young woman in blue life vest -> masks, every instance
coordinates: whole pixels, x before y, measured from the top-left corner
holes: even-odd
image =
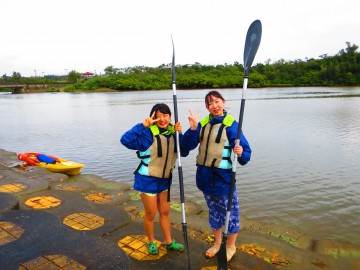
[[[251,154],[251,149],[249,144],[244,135],[241,133],[240,145],[235,146],[235,141],[237,138],[238,124],[233,117],[224,110],[225,100],[219,92],[215,91],[210,91],[205,98],[205,104],[210,114],[198,123],[197,116],[190,111],[189,121],[190,127],[184,134],[182,142],[182,150],[184,154],[196,148],[200,144],[198,150],[196,180],[197,186],[203,193],[209,209],[209,224],[213,231],[215,239],[214,245],[207,250],[205,254],[207,258],[212,258],[217,254],[220,248],[222,235],[221,229],[225,223],[230,185],[232,174],[232,165],[231,152],[234,151],[238,157],[237,161],[243,166],[250,160]],[[235,185],[229,224],[227,245],[226,249],[228,262],[235,255],[236,249],[235,244],[240,225],[240,212],[237,192]]]
[[[166,104],[161,103],[153,106],[149,117],[145,118],[143,122],[137,124],[123,135],[120,140],[123,145],[132,150],[137,150],[137,155],[140,159],[140,163],[138,167],[135,171],[135,176],[134,189],[140,192],[141,199],[145,210],[144,227],[148,240],[147,247],[148,253],[155,255],[159,253],[158,247],[154,241],[154,221],[157,210],[159,213],[159,223],[163,233],[164,239],[163,245],[169,250],[184,251],[184,245],[178,243],[171,237],[170,226],[170,189],[172,177],[172,172],[175,166],[177,155],[175,136],[176,130],[180,133],[182,128],[179,122],[173,125],[170,123],[171,119],[171,112],[169,108]]]

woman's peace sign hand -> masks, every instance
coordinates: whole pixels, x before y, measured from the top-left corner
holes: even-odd
[[[190,116],[189,114],[188,118],[190,125],[190,129],[192,130],[196,130],[198,123],[198,118],[199,112],[196,113],[196,115],[193,114],[191,110],[189,110]]]
[[[147,118],[143,121],[143,125],[147,128],[148,128],[155,122],[159,121],[159,119],[154,119],[155,115],[155,110],[152,115],[150,115],[152,116]]]

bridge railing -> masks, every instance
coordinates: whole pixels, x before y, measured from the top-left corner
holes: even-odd
[[[29,84],[21,83],[15,83],[11,82],[13,83],[5,82],[0,82],[0,87],[4,88],[17,87],[25,87]]]

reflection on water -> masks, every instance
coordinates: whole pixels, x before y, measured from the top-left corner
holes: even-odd
[[[245,216],[268,222],[276,222],[291,226],[309,234],[315,238],[339,238],[360,244],[360,188],[358,159],[360,159],[360,88],[273,88],[269,89],[248,89],[243,129],[253,149],[252,160],[245,167],[237,166],[237,186],[241,202],[241,211]],[[133,173],[138,163],[135,153],[127,149],[119,143],[120,136],[135,124],[147,117],[153,104],[159,102],[168,103],[172,108],[172,91],[163,91],[80,94],[58,93],[49,93],[20,95],[0,94],[0,148],[16,152],[27,152],[34,151],[43,152],[87,164],[82,173],[96,174],[110,180],[121,181],[132,184]],[[184,128],[188,127],[187,117],[189,109],[200,112],[199,118],[204,117],[206,113],[203,99],[208,90],[177,90],[179,118]],[[195,150],[187,157],[182,159],[186,197],[204,205],[204,201],[195,184]],[[222,93],[227,100],[226,104],[234,117],[238,118],[242,89],[223,89]],[[174,174],[172,196],[179,197],[177,169]]]

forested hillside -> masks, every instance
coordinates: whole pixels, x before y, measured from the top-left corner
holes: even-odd
[[[281,59],[275,62],[269,60],[265,63],[259,63],[252,66],[250,74],[249,87],[267,87],[306,86],[351,86],[360,85],[360,56],[357,45],[346,42],[347,47],[340,50],[335,56],[322,55],[317,59],[311,59],[287,61]],[[104,74],[100,76],[94,76],[90,78],[82,78],[78,72],[74,71],[69,72],[68,77],[62,79],[73,84],[65,88],[68,91],[79,89],[82,90],[95,90],[101,88],[108,88],[116,90],[136,90],[167,89],[171,89],[171,64],[163,64],[158,67],[151,67],[139,66],[123,68],[117,68],[110,66],[104,69]],[[176,83],[178,89],[219,88],[237,88],[242,87],[243,79],[243,65],[236,61],[235,63],[212,66],[197,63],[190,65],[176,65]],[[30,83],[51,83],[55,81],[48,78],[23,78],[15,71],[11,77],[3,75],[0,81],[14,81]]]

